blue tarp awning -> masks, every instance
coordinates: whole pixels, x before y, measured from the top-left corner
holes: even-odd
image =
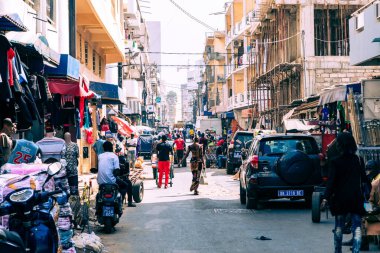
[[[91,90],[100,96],[101,96],[101,100],[102,104],[124,104],[122,96],[122,89],[117,86],[117,85],[113,84],[98,82],[90,82],[90,90]]]
[[[28,31],[27,27],[23,24],[18,14],[16,13],[13,13],[9,14],[0,14],[0,31],[9,31],[24,32]]]
[[[78,60],[67,54],[61,54],[60,57],[60,62],[58,66],[54,67],[46,66],[44,72],[47,76],[51,77],[60,78],[68,78],[72,79],[79,80],[80,64]]]

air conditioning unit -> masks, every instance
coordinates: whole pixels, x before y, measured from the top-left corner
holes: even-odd
[[[364,29],[364,13],[362,12],[363,13],[359,13],[355,18],[355,28],[358,32],[359,31]]]
[[[210,46],[206,46],[206,48],[205,48],[207,53],[211,53],[212,51],[212,47]]]

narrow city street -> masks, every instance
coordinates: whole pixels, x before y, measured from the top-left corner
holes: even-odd
[[[200,185],[200,196],[193,196],[189,191],[191,176],[188,168],[175,169],[174,187],[166,189],[157,189],[148,162],[145,169],[145,196],[143,202],[138,204],[136,208],[125,208],[125,212],[121,222],[116,227],[116,231],[111,234],[99,233],[108,252],[285,252],[308,252],[312,253],[331,252],[333,248],[332,233],[333,219],[326,220],[324,217],[319,225],[311,222],[310,211],[303,202],[294,202],[284,201],[268,203],[263,210],[256,211],[247,209],[239,203],[239,182],[232,180],[230,175],[226,175],[225,170],[209,169],[207,175],[208,185]],[[258,240],[254,238],[263,236],[267,237],[273,240]],[[345,247],[345,252],[349,252],[349,247]]]

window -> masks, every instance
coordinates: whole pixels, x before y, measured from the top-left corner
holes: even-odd
[[[102,74],[102,57],[101,59],[100,55],[98,55],[99,62],[98,67],[98,74],[101,78]]]
[[[309,155],[312,154],[318,154],[319,150],[317,145],[314,139],[308,138],[296,138],[292,139],[270,139],[261,141],[259,151],[261,155],[276,156],[280,156],[284,153],[294,150],[298,150],[303,152]]]
[[[34,7],[35,3],[35,0],[22,0],[29,5],[29,6]]]
[[[47,18],[50,24],[56,23],[55,22],[55,0],[48,0],[46,1],[47,5]]]
[[[360,30],[364,29],[364,14],[363,12],[359,14],[355,17],[355,20],[356,30]]]
[[[83,35],[79,34],[79,59],[81,63],[82,61],[83,52],[82,43],[82,36]]]
[[[92,68],[94,74],[96,71],[96,54],[95,50],[92,50]]]
[[[84,51],[85,65],[88,65],[88,43],[89,42],[85,41],[84,46]]]

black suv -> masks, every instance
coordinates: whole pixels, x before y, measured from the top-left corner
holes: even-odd
[[[235,173],[237,169],[241,166],[242,162],[241,156],[241,152],[243,148],[248,149],[250,145],[252,142],[254,135],[254,133],[249,131],[237,131],[233,136],[228,147],[227,154],[227,161],[226,166],[227,174],[231,174]]]
[[[241,204],[245,204],[248,209],[257,209],[259,201],[280,198],[303,199],[310,203],[314,186],[319,186],[322,182],[319,148],[314,137],[308,135],[294,134],[277,134],[271,135],[257,136],[248,150],[244,150],[240,176],[240,198]]]

